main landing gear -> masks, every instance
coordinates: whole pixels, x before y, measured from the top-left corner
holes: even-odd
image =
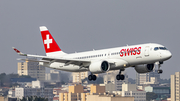
[[[162,68],[161,70],[160,68],[162,63],[163,65],[163,62],[159,62],[161,61],[155,63],[158,65],[158,74],[164,73],[163,72]]]
[[[91,72],[91,75],[88,76],[88,80],[91,81],[92,79],[94,82],[97,78],[95,74],[94,76]]]
[[[124,71],[124,69],[120,69],[119,73],[116,77],[117,80],[124,80],[125,78],[125,77],[122,73],[121,75],[121,71]]]

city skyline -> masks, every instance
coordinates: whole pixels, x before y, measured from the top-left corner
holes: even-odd
[[[70,53],[96,49],[100,49],[123,46],[127,44],[132,45],[142,43],[147,43],[151,42],[155,43],[159,43],[167,47],[171,52],[173,56],[170,60],[164,62],[162,66],[163,74],[161,74],[161,78],[170,78],[170,75],[177,71],[179,71],[178,66],[178,55],[180,48],[175,44],[180,42],[179,39],[180,34],[179,23],[180,11],[178,11],[179,7],[180,1],[175,1],[162,0],[158,1],[142,1],[144,2],[136,1],[106,1],[102,2],[98,1],[95,2],[91,1],[85,1],[81,2],[75,1],[46,1],[42,2],[38,1],[34,2],[30,1],[29,2],[21,1],[10,1],[12,2],[5,1],[1,1],[0,8],[0,14],[1,16],[0,23],[1,21],[0,28],[2,35],[0,39],[1,45],[1,52],[0,54],[3,58],[1,62],[1,67],[0,69],[1,73],[17,73],[17,62],[16,58],[21,58],[11,49],[12,45],[23,51],[34,54],[40,54],[45,55],[44,49],[40,35],[39,26],[44,25],[48,27],[56,40],[58,44],[64,52]],[[132,69],[126,69],[127,74],[131,78],[135,77],[136,71]]]

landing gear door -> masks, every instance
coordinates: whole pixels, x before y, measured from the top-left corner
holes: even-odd
[[[144,53],[145,57],[149,56],[149,46],[146,46],[145,49]]]

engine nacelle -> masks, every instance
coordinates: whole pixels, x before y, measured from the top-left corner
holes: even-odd
[[[136,65],[135,68],[136,72],[141,73],[147,73],[152,71],[154,67],[154,64],[145,64],[143,65]]]
[[[95,73],[102,73],[107,72],[110,68],[110,66],[108,62],[106,61],[94,61],[96,62],[92,62],[89,67],[90,72]]]

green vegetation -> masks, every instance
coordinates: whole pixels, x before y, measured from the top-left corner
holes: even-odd
[[[32,78],[29,76],[24,76],[26,75],[20,76],[17,74],[12,74],[14,73],[10,74],[2,73],[0,75],[0,87],[10,87],[18,85],[19,84],[12,84],[11,79],[12,78]]]
[[[0,86],[3,87],[11,87],[12,85],[11,81],[9,80],[12,78],[18,77],[18,74],[8,74],[8,75],[5,73],[1,73],[0,76]]]
[[[43,98],[35,96],[32,97],[33,96],[28,97],[22,97],[24,98],[19,101],[48,101],[48,99],[47,98]]]

